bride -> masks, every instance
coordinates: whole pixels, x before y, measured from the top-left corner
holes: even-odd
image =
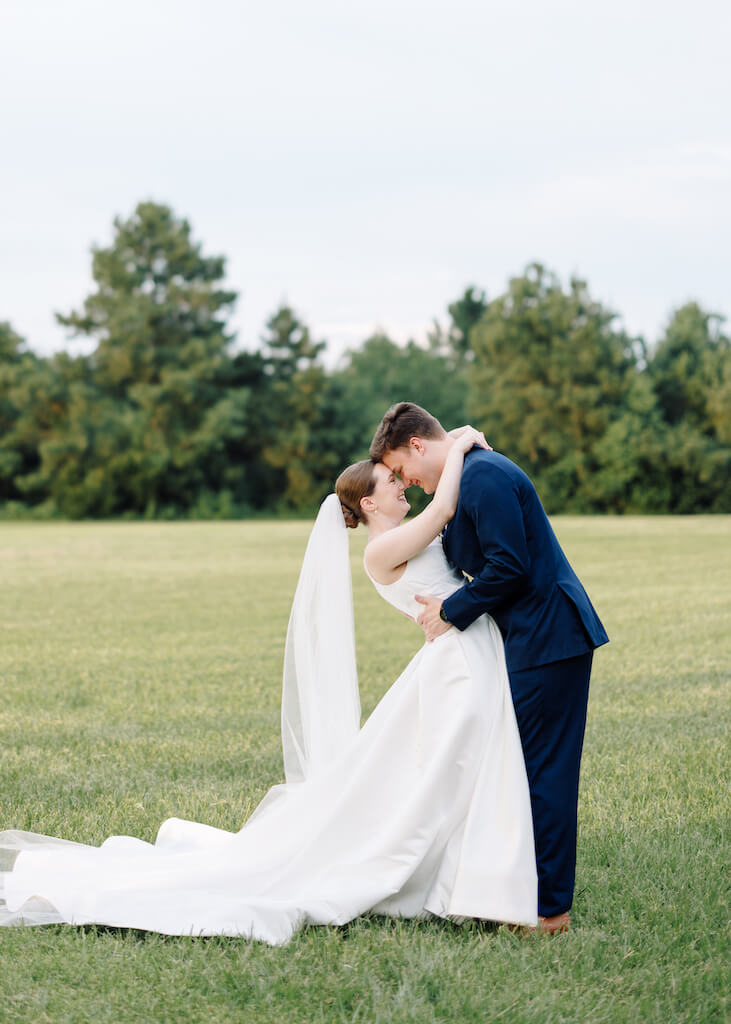
[[[293,604],[285,651],[282,728],[286,783],[272,788],[238,834],[174,818],[163,822],[154,845],[128,836],[113,836],[97,847],[19,831],[0,832],[0,924],[100,924],[187,935],[236,935],[282,945],[304,924],[342,924],[365,912],[407,917],[427,915],[473,917],[534,926],[537,919],[537,884],[529,792],[499,630],[486,614],[461,633],[454,628],[421,648],[360,729],[347,529],[363,523],[368,531],[365,570],[382,598],[413,619],[420,612],[417,595],[447,596],[461,584],[442,553],[440,532],[455,512],[464,453],[485,439],[470,427],[457,431],[434,499],[422,513],[401,526],[409,509],[402,481],[380,463],[360,462],[345,470],[321,508],[309,540]]]

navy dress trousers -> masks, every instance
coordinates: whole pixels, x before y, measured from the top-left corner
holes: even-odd
[[[609,639],[584,589],[561,548],[530,479],[518,466],[499,453],[474,448],[466,455],[457,509],[442,538],[447,559],[468,577],[462,587],[442,604],[449,622],[463,630],[483,613],[490,613],[502,632],[513,700],[523,749],[531,796],[539,885],[539,914],[548,917],[567,911],[572,904],[575,872],[578,786],[593,650]]]

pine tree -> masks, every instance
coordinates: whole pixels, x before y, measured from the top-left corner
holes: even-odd
[[[210,477],[209,455],[220,441],[210,430],[212,412],[221,401],[228,403],[229,416],[219,409],[218,424],[231,423],[231,395],[225,393],[232,369],[226,320],[237,294],[221,286],[226,264],[222,256],[203,256],[200,245],[192,240],[190,224],[164,205],[145,201],[127,220],[115,219],[113,243],[107,248],[94,248],[92,268],[96,289],[86,300],[82,310],[57,319],[77,335],[95,339],[98,345],[88,360],[91,385],[98,398],[75,412],[85,421],[88,454],[85,460],[91,511],[97,507],[93,495],[104,486],[114,495],[112,512],[130,508],[151,515],[188,508],[200,491],[218,487]]]

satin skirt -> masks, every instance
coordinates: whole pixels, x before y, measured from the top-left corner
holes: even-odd
[[[273,786],[239,833],[173,818],[162,823],[154,845],[129,836],[110,836],[100,848],[18,831],[0,832],[0,925],[64,923],[70,925],[99,924],[148,930],[166,934],[242,936],[276,945],[285,943],[304,924],[340,925],[366,912],[398,916],[470,917],[531,925],[537,921],[537,882],[529,790],[498,629],[485,615],[462,633],[453,628],[417,653],[345,751],[315,777],[301,783]]]

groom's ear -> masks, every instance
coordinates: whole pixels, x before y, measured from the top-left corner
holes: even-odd
[[[409,447],[420,454],[424,455],[425,448],[422,439],[416,436],[412,436],[409,440]]]

